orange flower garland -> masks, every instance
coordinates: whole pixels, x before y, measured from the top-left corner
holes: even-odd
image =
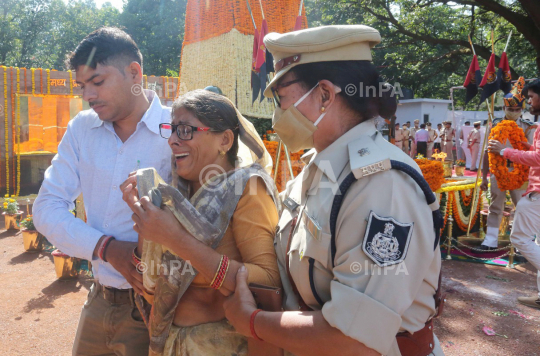
[[[455,222],[459,229],[463,231],[467,231],[469,222],[465,222],[461,220],[460,214],[458,211],[458,202],[455,196],[451,199],[452,209],[454,212],[453,217]],[[471,226],[474,226],[475,223],[480,213],[479,213],[482,207],[482,198],[481,193],[477,204],[475,212],[468,217],[472,220]],[[447,192],[448,196],[454,195],[453,192]]]
[[[286,160],[285,154],[285,150],[282,148],[280,156],[280,160],[278,168],[278,173],[276,177],[276,185],[279,192],[283,191],[286,187],[286,183],[290,180],[294,178],[290,176],[289,169]],[[295,178],[300,173],[304,166],[304,164],[301,159],[302,154],[303,156],[304,150],[294,153],[290,153],[291,164]],[[274,141],[266,141],[266,135],[263,135],[263,142],[267,150],[271,156],[275,166],[275,164],[279,143],[280,142]],[[271,176],[274,177],[274,170],[273,168]],[[267,133],[272,133],[272,131],[268,131]]]
[[[421,170],[424,177],[428,183],[432,191],[435,191],[439,189],[445,181],[444,176],[444,170],[443,165],[441,161],[433,160],[429,160],[424,158],[420,158],[415,160]]]
[[[470,189],[465,190],[459,191],[461,198],[463,202],[463,206],[469,206],[472,200],[473,195],[472,192],[474,192]],[[466,193],[468,190],[468,196],[467,193]]]
[[[507,190],[514,190],[520,188],[528,178],[529,171],[529,167],[518,163],[513,163],[513,171],[509,171],[505,159],[498,153],[489,153],[489,160],[490,172],[496,176],[498,186],[502,191]],[[514,149],[522,150],[526,150],[525,146],[521,143],[527,141],[527,140],[523,131],[514,121],[508,120],[503,120],[492,129],[489,138],[491,140],[496,140],[504,144],[508,139]]]

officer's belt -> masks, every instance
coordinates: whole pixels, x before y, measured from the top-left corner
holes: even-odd
[[[430,319],[421,330],[414,332],[414,334],[407,332],[398,333],[396,337],[399,349],[402,356],[427,356],[433,353],[434,347],[433,319]]]

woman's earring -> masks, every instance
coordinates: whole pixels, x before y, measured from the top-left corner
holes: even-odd
[[[321,107],[320,111],[322,112],[320,113],[324,113],[325,111],[325,107]]]
[[[220,156],[225,156],[226,152],[225,151],[221,151],[219,152]]]

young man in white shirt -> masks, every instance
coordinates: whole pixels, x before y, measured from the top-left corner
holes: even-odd
[[[135,168],[154,167],[164,179],[171,179],[171,152],[166,140],[160,137],[158,124],[170,122],[170,109],[163,107],[156,93],[142,89],[142,56],[137,46],[128,34],[116,28],[101,28],[88,35],[68,58],[67,67],[76,72],[76,82],[82,87],[84,99],[92,109],[81,112],[70,122],[51,165],[46,171],[44,181],[34,205],[35,227],[65,254],[91,261],[95,280],[82,311],[73,348],[73,355],[116,355],[129,356],[148,355],[149,334],[133,299],[134,293],[142,293],[142,275],[137,272],[132,261],[132,253],[138,241],[138,234],[133,230],[132,211],[123,201],[119,186]],[[73,206],[73,201],[82,192],[87,216],[87,223],[75,218],[69,211]]]

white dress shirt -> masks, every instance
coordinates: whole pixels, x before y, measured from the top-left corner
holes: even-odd
[[[59,145],[57,154],[52,161],[52,165],[46,171],[44,180],[34,204],[33,211],[35,226],[52,243],[63,252],[71,256],[92,261],[94,275],[102,285],[125,289],[131,287],[122,275],[109,264],[99,259],[93,259],[93,250],[102,235],[111,235],[120,241],[138,241],[138,234],[133,230],[132,211],[122,199],[122,193],[119,187],[125,180],[129,173],[139,168],[154,167],[164,179],[171,182],[171,150],[166,139],[162,138],[159,133],[159,123],[170,123],[171,119],[170,109],[161,105],[159,98],[154,91],[145,90],[144,93],[150,102],[150,106],[138,124],[135,132],[124,142],[117,136],[112,123],[102,121],[92,109],[80,112],[74,119],[69,122],[67,130]],[[73,216],[69,210],[74,208],[73,203],[82,191],[87,217],[87,223]]]

